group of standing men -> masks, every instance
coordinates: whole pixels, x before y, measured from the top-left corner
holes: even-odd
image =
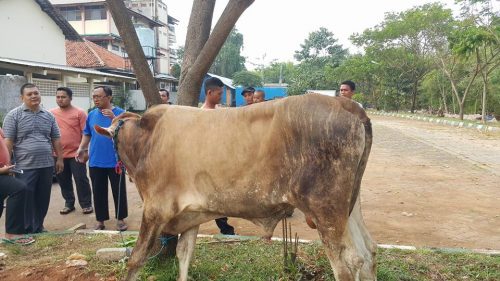
[[[49,207],[53,174],[55,170],[66,206],[59,212],[64,215],[75,211],[75,196],[73,190],[72,177],[75,181],[78,200],[84,214],[95,212],[97,223],[94,229],[99,230],[105,229],[105,221],[109,220],[108,193],[108,179],[111,184],[118,230],[125,231],[128,227],[124,220],[128,215],[125,175],[116,171],[117,157],[111,140],[94,132],[94,125],[109,127],[113,118],[124,112],[121,108],[112,105],[112,89],[106,86],[98,86],[93,91],[92,98],[96,107],[87,116],[84,111],[71,104],[73,93],[68,87],[57,88],[56,99],[58,107],[47,111],[41,105],[41,96],[36,85],[28,83],[22,86],[20,90],[22,105],[12,110],[5,116],[3,127],[0,132],[0,202],[8,196],[6,216],[6,240],[18,244],[31,244],[35,239],[24,234],[45,232],[44,221]],[[214,110],[221,100],[223,84],[219,78],[210,78],[205,81],[205,90],[206,98],[202,108]],[[243,90],[242,94],[247,105],[265,101],[265,92],[250,87]],[[343,81],[340,88],[340,95],[351,99],[354,93],[355,85],[352,81]],[[228,219],[224,217],[215,220],[222,234],[234,235],[234,228],[228,224]],[[168,90],[161,89],[159,93],[163,103],[170,104]],[[91,190],[87,174],[86,164],[87,160],[92,186]],[[3,207],[0,203],[0,214],[2,214]],[[93,193],[94,208],[91,206]],[[15,178],[10,175],[15,174]]]
[[[124,176],[114,171],[117,161],[112,141],[94,132],[94,125],[109,126],[113,118],[125,110],[111,105],[112,89],[106,86],[99,86],[94,89],[92,97],[96,108],[88,114],[71,104],[73,96],[71,89],[64,87],[58,88],[56,92],[57,108],[46,110],[41,105],[41,95],[36,85],[27,82],[20,89],[22,105],[13,109],[4,117],[3,132],[0,142],[0,203],[8,195],[6,218],[6,240],[14,243],[25,244],[33,242],[33,238],[24,234],[45,232],[44,221],[50,202],[53,175],[55,171],[66,206],[59,213],[64,215],[75,211],[75,196],[73,190],[73,177],[76,185],[78,200],[84,214],[95,212],[97,223],[94,229],[105,229],[104,221],[109,220],[108,197],[108,179],[111,184],[116,213],[118,230],[126,230],[127,226],[123,219],[128,216],[126,190]],[[89,159],[89,172],[92,185],[91,189],[87,175],[86,163]],[[92,208],[92,194],[95,202]]]

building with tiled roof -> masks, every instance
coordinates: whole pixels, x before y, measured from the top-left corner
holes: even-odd
[[[175,26],[178,21],[167,14],[167,5],[160,0],[150,1],[136,1],[129,0],[124,2],[127,4],[129,14],[136,31],[139,40],[149,65],[155,75],[162,74],[169,74],[171,64],[175,62],[173,52],[171,52],[171,46],[175,41]],[[120,36],[106,1],[102,0],[50,0],[52,3],[61,14],[82,37],[99,45],[120,56],[128,57],[124,42]]]
[[[66,55],[67,65],[74,67],[84,68],[105,69],[114,69],[123,70],[127,69],[127,64],[124,58],[88,40],[84,40],[80,42],[76,41],[70,41],[66,40]]]

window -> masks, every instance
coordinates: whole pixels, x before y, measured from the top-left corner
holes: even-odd
[[[80,21],[81,19],[81,11],[79,7],[61,7],[60,10],[59,9],[61,15],[68,21]]]
[[[97,5],[99,6],[89,6],[85,7],[85,20],[99,20],[106,19],[107,17],[106,9],[105,6],[101,5]]]
[[[108,49],[108,42],[106,41],[94,41],[94,43],[106,49]]]
[[[120,50],[119,46],[113,44],[112,46],[112,50],[115,51],[119,51]]]

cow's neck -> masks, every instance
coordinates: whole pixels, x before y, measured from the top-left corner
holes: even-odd
[[[148,141],[147,136],[143,131],[138,125],[138,121],[134,120],[134,121],[131,120],[125,124],[123,129],[120,130],[118,137],[119,142],[118,145],[118,152],[121,159],[131,174],[134,175],[136,168],[138,162],[141,154],[145,151]]]

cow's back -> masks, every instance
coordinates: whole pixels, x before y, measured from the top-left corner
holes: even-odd
[[[209,208],[221,208],[219,202],[233,202],[226,206],[233,216],[243,213],[246,205],[258,205],[264,214],[267,206],[288,200],[296,201],[297,197],[309,192],[309,186],[322,183],[331,175],[330,180],[334,181],[332,173],[334,167],[347,166],[354,166],[361,156],[364,146],[364,131],[359,116],[348,111],[351,101],[318,95],[305,95],[257,104],[241,108],[206,110],[174,106],[167,107],[164,114],[158,121],[150,139],[151,146],[161,148],[158,152],[152,151],[144,162],[151,169],[161,168],[162,177],[158,177],[164,186],[183,190],[189,203],[197,202]],[[315,192],[329,192],[315,189]]]

